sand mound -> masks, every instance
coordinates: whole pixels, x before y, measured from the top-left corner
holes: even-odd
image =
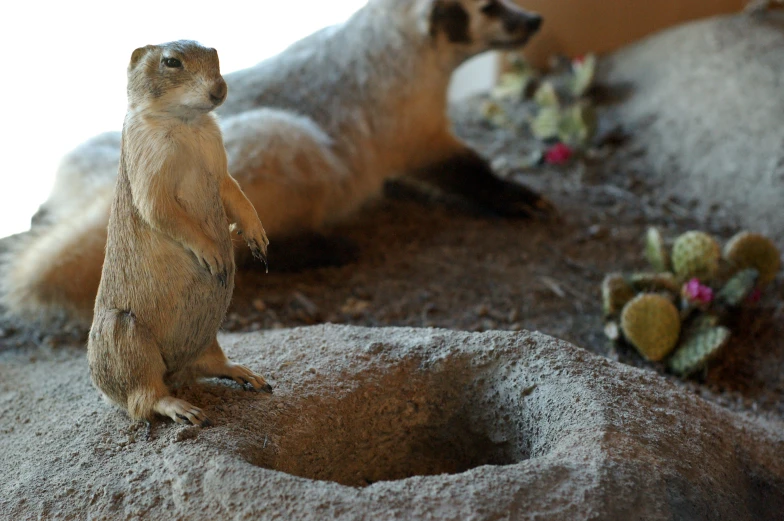
[[[221,337],[229,355],[270,376],[277,390],[271,398],[212,381],[179,392],[206,410],[216,425],[206,429],[163,423],[156,426],[151,441],[121,413],[102,403],[90,385],[83,349],[10,349],[0,352],[0,477],[0,519],[204,519],[227,518],[290,519],[755,519],[773,519],[784,510],[784,425],[738,416],[688,394],[654,375],[608,361],[541,334],[497,332],[478,334],[431,330],[319,326],[310,328]]]
[[[635,141],[643,151],[654,183],[661,185],[664,193],[697,200],[701,212],[724,212],[734,222],[771,235],[781,244],[784,240],[784,219],[781,208],[784,198],[784,19],[780,13],[768,13],[762,19],[739,15],[709,19],[668,30],[620,51],[606,60],[604,79],[611,84],[634,86],[633,95],[618,108],[621,121],[633,132]]]

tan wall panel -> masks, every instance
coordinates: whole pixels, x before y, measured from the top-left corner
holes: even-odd
[[[536,36],[527,49],[526,55],[535,64],[541,66],[545,64],[548,57],[556,53],[572,56],[593,52],[605,53],[657,31],[686,21],[723,13],[738,12],[749,0],[517,0],[523,7],[540,13],[545,17],[542,33]]]

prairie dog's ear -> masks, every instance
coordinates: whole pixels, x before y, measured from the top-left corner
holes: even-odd
[[[418,17],[421,31],[433,38],[437,38],[440,34],[444,34],[451,43],[471,43],[470,26],[470,15],[460,0],[426,0],[420,3]]]
[[[130,62],[128,68],[129,71],[135,68],[136,66],[142,59],[154,46],[148,44],[147,46],[135,49],[132,54]]]

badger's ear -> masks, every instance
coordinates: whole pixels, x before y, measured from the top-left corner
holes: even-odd
[[[470,15],[459,0],[424,0],[419,3],[418,21],[422,32],[436,39],[440,34],[444,34],[451,43],[471,43],[470,28]]]
[[[129,71],[134,69],[138,64],[150,50],[155,47],[151,45],[147,45],[147,46],[139,48],[133,51],[130,62],[128,68]]]

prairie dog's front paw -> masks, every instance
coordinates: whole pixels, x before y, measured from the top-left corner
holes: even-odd
[[[217,247],[210,243],[205,241],[204,243],[197,245],[191,246],[191,250],[196,257],[200,265],[214,276],[225,276],[226,272],[226,264]]]
[[[257,221],[257,225],[239,230],[238,233],[243,236],[254,258],[264,263],[267,268],[267,247],[269,243],[266,233],[260,221]]]

